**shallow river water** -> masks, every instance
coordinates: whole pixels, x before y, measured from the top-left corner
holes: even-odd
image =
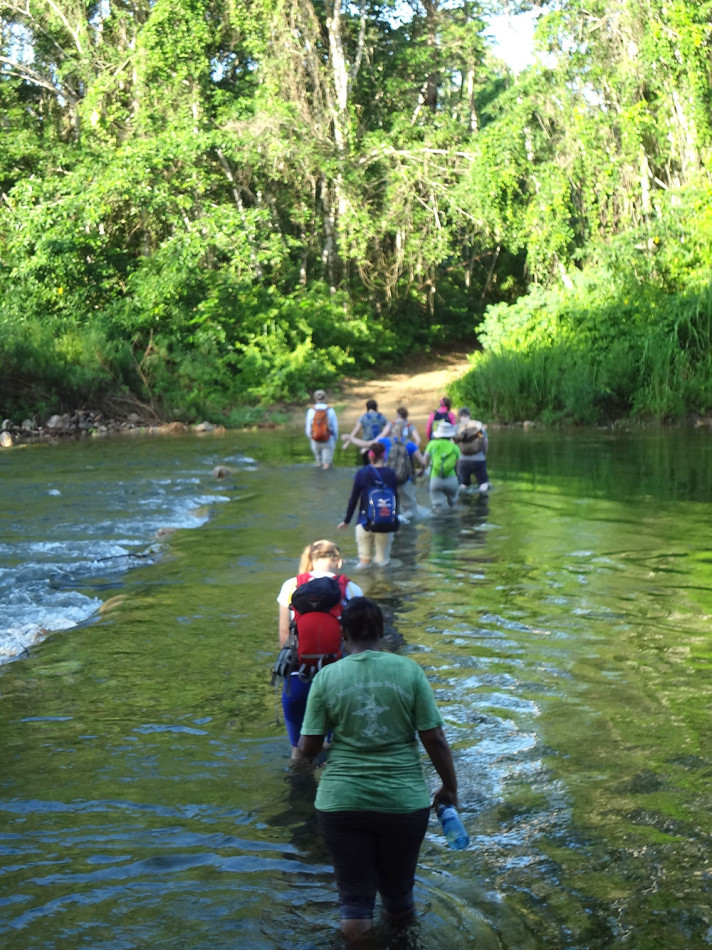
[[[0,453],[0,945],[7,950],[166,948],[339,948],[333,875],[313,825],[313,779],[293,775],[269,670],[276,651],[276,595],[308,540],[336,536],[355,468],[349,457],[327,473],[312,468],[303,435],[259,431],[215,437],[141,438],[19,448]],[[433,685],[456,760],[462,814],[472,837],[468,851],[448,851],[434,819],[422,850],[416,886],[418,921],[399,943],[378,930],[375,946],[425,950],[623,947],[647,950],[712,947],[712,539],[712,435],[705,431],[543,433],[491,432],[491,496],[397,533],[392,567],[359,575],[359,582],[386,610],[390,645],[421,663]],[[337,534],[352,570],[356,547],[351,529]],[[219,482],[211,474],[216,463],[234,466],[235,474]],[[429,783],[438,782],[424,757]]]

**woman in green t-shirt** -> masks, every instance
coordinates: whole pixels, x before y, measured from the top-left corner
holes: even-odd
[[[342,932],[348,940],[359,938],[372,928],[376,893],[380,893],[385,915],[391,923],[406,923],[414,913],[413,886],[420,847],[425,834],[431,803],[422,768],[417,733],[443,783],[433,795],[432,808],[441,802],[457,806],[457,782],[450,750],[430,685],[421,667],[413,659],[382,651],[384,627],[381,607],[366,597],[355,597],[345,607],[341,618],[347,657],[319,671],[312,683],[298,748],[302,757],[313,762],[329,730],[333,735],[326,766],[319,783],[315,802],[319,827],[333,862],[338,886]]]

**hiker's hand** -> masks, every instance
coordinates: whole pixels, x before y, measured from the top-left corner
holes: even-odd
[[[345,521],[342,521],[337,525],[337,529],[344,529],[348,527],[347,523]]]

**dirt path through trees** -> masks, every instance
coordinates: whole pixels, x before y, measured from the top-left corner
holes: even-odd
[[[328,401],[337,409],[340,431],[347,432],[351,430],[360,416],[365,412],[365,402],[371,398],[376,400],[379,408],[389,420],[395,417],[396,409],[402,405],[408,408],[410,418],[424,435],[424,424],[430,412],[437,406],[449,383],[466,372],[470,368],[467,353],[452,353],[447,355],[429,356],[421,359],[412,368],[386,374],[372,380],[345,380],[342,384],[340,393],[327,392]]]

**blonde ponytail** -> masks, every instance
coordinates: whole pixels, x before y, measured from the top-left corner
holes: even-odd
[[[308,573],[314,569],[314,561],[323,558],[331,558],[335,560],[341,559],[342,556],[339,547],[333,542],[327,539],[320,539],[306,546],[301,555],[299,566],[299,574]]]

